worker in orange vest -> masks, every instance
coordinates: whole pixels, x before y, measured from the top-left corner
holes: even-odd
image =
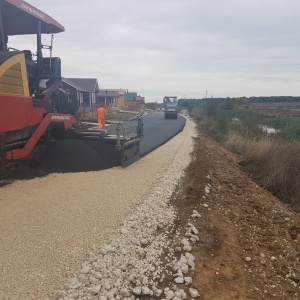
[[[100,128],[106,129],[105,123],[106,115],[106,110],[103,106],[103,104],[100,104],[100,106],[97,110],[98,122],[98,129],[102,129]]]

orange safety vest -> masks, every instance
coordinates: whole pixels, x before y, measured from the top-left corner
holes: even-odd
[[[105,118],[106,116],[106,112],[105,108],[101,107],[100,106],[97,110],[98,118]]]

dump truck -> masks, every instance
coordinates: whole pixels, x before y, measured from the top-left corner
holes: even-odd
[[[26,2],[21,0],[0,0],[0,7],[0,170],[5,171],[10,164],[27,159],[35,159],[45,152],[40,150],[57,139],[67,138],[90,139],[100,143],[106,143],[112,146],[112,152],[118,151],[119,164],[125,166],[133,162],[139,158],[139,144],[143,135],[142,120],[138,119],[135,129],[127,133],[125,127],[120,123],[117,127],[114,134],[96,128],[83,126],[77,116],[78,106],[77,100],[70,100],[66,91],[61,88],[61,58],[52,56],[53,40],[53,35],[64,31],[64,27],[50,16]],[[36,35],[36,54],[26,49],[15,49],[9,47],[9,38],[16,35]],[[42,45],[42,34],[51,34],[51,46]],[[49,57],[43,57],[43,49],[51,50]]]
[[[163,100],[164,116],[165,119],[177,119],[178,114],[178,110],[177,97],[175,96],[165,96]]]

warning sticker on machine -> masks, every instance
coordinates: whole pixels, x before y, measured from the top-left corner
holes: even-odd
[[[70,116],[63,116],[55,115],[51,117],[51,120],[70,120]]]
[[[22,3],[21,7],[26,11],[31,13],[31,14],[35,15],[44,20],[45,19],[45,15],[39,11],[23,3]]]

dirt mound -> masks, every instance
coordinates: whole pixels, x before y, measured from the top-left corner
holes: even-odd
[[[196,140],[194,159],[188,168],[186,177],[183,183],[183,193],[176,201],[179,213],[178,224],[183,226],[190,222],[192,209],[196,209],[201,214],[201,218],[192,221],[199,231],[199,242],[194,244],[192,253],[196,258],[195,262],[197,267],[192,275],[194,287],[201,293],[201,300],[255,299],[299,299],[300,265],[299,259],[300,227],[299,215],[268,192],[255,184],[248,175],[239,170],[238,160],[233,154],[228,152],[215,142],[202,133]]]

